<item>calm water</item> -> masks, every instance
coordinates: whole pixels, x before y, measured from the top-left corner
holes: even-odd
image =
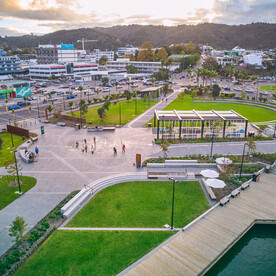
[[[240,275],[245,276],[249,275],[252,276],[276,276],[276,225],[260,225],[262,224],[253,226],[238,243],[235,244],[206,274],[207,276],[216,275],[222,276],[227,275],[236,276]]]

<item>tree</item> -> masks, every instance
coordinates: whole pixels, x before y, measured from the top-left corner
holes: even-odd
[[[170,47],[171,53],[174,54],[180,54],[182,52],[186,52],[186,49],[184,45],[178,44],[174,44],[174,45]]]
[[[244,100],[246,96],[246,92],[242,91],[241,94],[241,99]]]
[[[167,155],[167,153],[169,149],[170,144],[168,140],[164,139],[162,143],[161,142],[160,147],[164,154],[164,159]]]
[[[195,96],[196,98],[197,96],[197,94],[195,90],[194,89],[191,93],[191,96],[194,101]]]
[[[261,136],[264,131],[267,127],[267,125],[260,125],[258,131],[257,132],[257,136]]]
[[[103,108],[106,108],[104,109],[109,110],[109,107],[111,103],[109,100],[106,100],[104,104],[103,103]]]
[[[70,110],[72,110],[73,102],[74,101],[69,101],[68,104],[68,108],[69,106]]]
[[[130,65],[126,66],[127,73],[130,74],[134,74],[139,73],[139,70],[133,65]]]
[[[157,60],[162,61],[162,60],[166,60],[168,58],[168,54],[165,48],[161,48],[161,50],[160,48],[156,55]]]
[[[143,102],[146,104],[148,99],[147,94],[145,94],[143,98]]]
[[[17,216],[15,220],[11,223],[9,231],[9,235],[16,238],[12,241],[15,241],[17,243],[19,243],[22,238],[25,231],[27,227],[27,225],[22,217]]]
[[[78,105],[79,105],[79,109],[80,113],[81,116],[85,115],[88,111],[88,106],[85,101],[86,100],[81,99]]]
[[[102,58],[99,59],[99,64],[101,65],[105,65],[108,60],[107,56],[104,55],[100,57]]]
[[[138,57],[137,56],[138,61],[152,61],[154,56],[154,48],[152,44],[148,41],[142,44],[139,50]]]
[[[47,110],[51,113],[53,110],[53,106],[51,105],[50,104],[47,108]]]
[[[56,78],[56,77],[53,73],[51,76],[52,81],[53,80],[57,79]]]
[[[212,94],[213,98],[219,97],[221,89],[219,85],[218,84],[214,84],[212,87]]]
[[[101,108],[98,108],[97,112],[102,121],[104,121],[106,118],[107,114],[106,113],[106,109],[103,107],[99,107]]]
[[[125,96],[128,102],[129,102],[130,98],[131,100],[132,94],[129,90],[125,90],[124,93]]]
[[[186,46],[187,51],[190,52],[196,49],[196,48],[192,41],[190,41]]]
[[[81,99],[82,97],[83,86],[79,86],[78,89],[80,91]]]
[[[217,71],[219,67],[218,63],[215,59],[211,57],[207,57],[204,62],[202,66],[205,69],[213,70]]]
[[[109,81],[108,77],[103,77],[101,80],[103,86],[105,86]]]
[[[169,87],[168,83],[166,83],[163,85],[163,89],[165,96],[166,96],[169,91]]]
[[[249,154],[251,154],[255,152],[256,150],[256,144],[252,137],[248,137],[247,139]]]

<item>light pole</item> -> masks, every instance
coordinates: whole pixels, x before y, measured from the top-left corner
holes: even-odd
[[[174,228],[173,227],[173,223],[174,209],[174,195],[175,187],[175,183],[179,183],[179,181],[174,179],[175,178],[170,178],[168,179],[173,181],[173,188],[172,203],[172,210],[171,225],[171,230],[172,232]]]
[[[38,96],[37,101],[37,106],[38,112],[38,116],[40,119],[40,115],[39,102],[40,98]]]
[[[214,128],[215,127],[211,126],[212,134],[211,147],[210,158],[212,158],[213,150],[213,146],[214,132]]]
[[[12,132],[10,132],[11,134],[12,148],[14,148],[14,144]]]
[[[19,190],[20,195],[22,193],[21,190],[21,188],[19,178],[18,170],[17,161],[15,153],[18,151],[16,150],[13,151],[14,155],[14,159],[16,168],[17,178]]]
[[[240,170],[239,181],[241,181],[241,177],[243,164],[245,152],[245,148],[248,144],[249,143],[245,143],[244,145],[242,157],[241,165]]]
[[[121,101],[119,104],[119,116],[120,126],[121,124]]]
[[[164,120],[164,114],[162,117],[163,126],[162,133],[162,144],[163,142],[163,138],[164,130],[165,126],[164,128],[165,123]]]

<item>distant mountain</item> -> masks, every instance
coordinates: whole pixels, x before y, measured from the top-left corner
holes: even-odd
[[[144,41],[150,41],[155,47],[162,46],[167,46],[178,43],[187,43],[191,41],[196,44],[209,45],[215,48],[230,49],[236,46],[244,48],[260,49],[275,48],[276,44],[276,24],[260,23],[255,23],[244,25],[232,25],[206,23],[195,25],[181,25],[173,27],[147,25],[149,26],[139,25],[117,26],[105,28],[100,27],[69,30],[62,30],[40,36],[32,35],[28,35],[17,37],[10,37],[0,38],[0,47],[13,47],[26,48],[35,47],[39,44],[49,44],[74,43],[76,48],[81,49],[81,44],[76,41],[82,38],[94,40],[99,40],[96,42],[90,42],[85,44],[85,49],[111,49],[115,50],[117,47],[124,46],[129,43],[138,48]]]

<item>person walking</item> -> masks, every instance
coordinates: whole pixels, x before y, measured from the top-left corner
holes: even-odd
[[[113,148],[114,154],[115,155],[117,155],[117,151],[116,147]]]
[[[38,157],[39,151],[39,150],[37,146],[35,148],[35,152]]]
[[[91,153],[93,156],[94,152],[94,147],[92,143],[91,148]]]
[[[94,139],[94,143],[96,146],[96,138],[94,136],[93,141]]]
[[[86,143],[84,149],[87,154],[87,148],[88,150],[87,145]]]
[[[85,145],[87,142],[87,140],[85,138],[84,141]]]
[[[122,152],[125,153],[125,152],[126,147],[124,143],[122,146]]]
[[[79,142],[77,140],[76,142],[76,148],[80,147],[79,146]]]

